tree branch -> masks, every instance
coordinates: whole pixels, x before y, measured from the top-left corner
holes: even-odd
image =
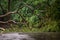
[[[3,17],[7,16],[11,14],[18,13],[19,9],[23,7],[22,5],[20,8],[20,4],[17,10],[16,8],[16,10],[12,12],[8,12],[3,15],[0,15],[0,18]]]
[[[23,2],[25,6],[26,6],[32,10],[34,10],[34,8],[26,3],[24,2]]]
[[[9,12],[3,15],[0,15],[0,19],[2,17],[8,16],[8,15],[16,13],[18,11],[13,11],[15,12]]]
[[[4,23],[2,24],[9,23],[18,23],[12,20],[7,20],[9,21],[0,21],[0,23]]]

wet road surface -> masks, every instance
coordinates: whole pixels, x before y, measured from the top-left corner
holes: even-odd
[[[7,33],[5,34],[0,34],[0,40],[60,40],[60,33]]]

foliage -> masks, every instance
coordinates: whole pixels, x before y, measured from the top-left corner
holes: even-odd
[[[60,3],[60,1],[59,0],[22,0],[21,2],[20,0],[11,0],[11,9],[9,10],[13,11],[18,8],[20,4],[20,8],[22,6],[22,8],[19,9],[19,14],[13,14],[11,15],[11,19],[16,21],[20,23],[24,23],[24,21],[26,21],[25,24],[17,24],[16,28],[18,26],[18,29],[19,29],[18,32],[20,29],[19,28],[21,28],[22,27],[23,29],[20,30],[24,30],[27,31],[26,29],[28,29],[30,33],[31,30],[36,30],[34,32],[36,31],[37,32],[39,30],[39,32],[57,32],[60,31],[59,23],[60,23],[60,17],[59,17],[60,16],[60,13],[59,10],[60,10],[60,6],[59,6],[60,4],[59,3]],[[2,5],[4,5],[4,8],[7,10],[7,0],[1,0]],[[12,24],[12,28],[14,28]],[[31,30],[29,30],[30,28]],[[17,29],[15,30],[16,31]],[[1,12],[0,13],[1,14]],[[26,25],[28,25],[26,26]],[[27,28],[25,29],[25,28]],[[27,6],[26,5],[27,5]],[[0,9],[1,10],[1,9]],[[19,15],[20,14],[20,15]],[[12,29],[13,30],[13,29]]]

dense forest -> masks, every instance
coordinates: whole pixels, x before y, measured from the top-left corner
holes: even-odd
[[[7,32],[60,32],[60,0],[0,0],[0,32],[4,33]]]

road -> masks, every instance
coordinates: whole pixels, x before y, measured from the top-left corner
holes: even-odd
[[[56,32],[43,32],[41,33],[8,33],[0,34],[0,40],[60,40],[60,33]]]

